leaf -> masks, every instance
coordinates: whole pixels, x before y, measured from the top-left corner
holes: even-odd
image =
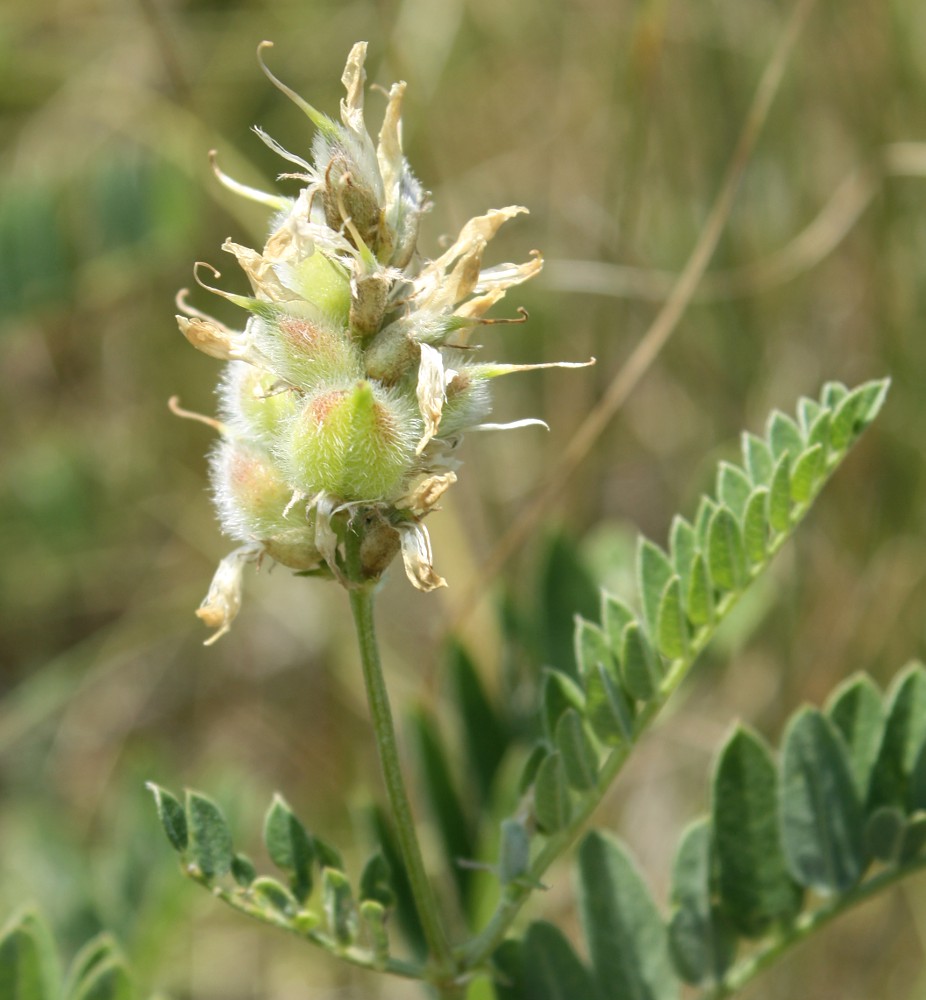
[[[275,865],[290,875],[290,886],[295,896],[300,902],[304,902],[312,892],[312,865],[315,859],[315,850],[312,840],[300,820],[295,816],[287,802],[277,793],[273,799],[265,818],[263,835],[268,854]]]
[[[250,887],[250,893],[258,904],[289,917],[293,916],[298,910],[299,906],[294,896],[277,880],[268,876],[261,876],[254,881]]]
[[[779,838],[777,799],[777,773],[768,748],[754,733],[737,726],[722,750],[713,780],[712,811],[717,856],[719,889],[724,909],[739,931],[748,936],[760,936],[774,923],[791,919],[800,909],[801,893],[788,873]]]
[[[673,866],[671,900],[675,908],[668,929],[670,955],[680,976],[693,985],[719,982],[735,957],[737,938],[733,928],[712,900],[712,851],[710,821],[706,817],[691,824],[682,836]]]
[[[91,939],[78,951],[71,963],[68,972],[62,995],[70,1000],[79,989],[82,982],[92,975],[97,968],[119,954],[117,945],[112,935],[104,932]]]
[[[702,496],[698,508],[695,521],[695,529],[699,540],[699,544],[702,551],[706,548],[708,530],[711,520],[719,505],[706,496]]]
[[[327,868],[322,870],[322,902],[329,929],[341,946],[350,945],[356,938],[358,931],[357,913],[350,884],[343,872]]]
[[[674,573],[671,562],[662,549],[648,539],[641,538],[638,548],[637,567],[638,587],[645,621],[652,634],[655,629],[659,605],[665,585]]]
[[[562,757],[559,752],[553,752],[543,759],[538,769],[534,790],[534,811],[538,824],[544,833],[552,835],[567,825],[571,817],[571,801]]]
[[[474,662],[460,643],[451,640],[447,652],[448,667],[462,723],[464,743],[469,763],[469,770],[484,800],[489,797],[497,769],[507,750],[511,736],[501,715],[493,705],[484,688]]]
[[[745,467],[752,481],[755,486],[767,486],[770,481],[774,466],[774,461],[768,444],[758,437],[745,431],[742,437],[742,449]]]
[[[750,479],[741,469],[727,462],[721,462],[718,469],[717,486],[717,497],[721,504],[729,508],[738,519],[742,518],[744,510],[752,489],[752,485]]]
[[[696,626],[706,625],[713,622],[715,613],[715,606],[713,588],[703,554],[699,552],[693,564],[686,599],[687,613],[690,621]]]
[[[636,620],[636,616],[626,604],[615,597],[603,592],[602,597],[602,618],[603,628],[612,651],[619,651],[622,643],[623,630],[627,625]]]
[[[257,873],[255,867],[250,859],[245,855],[241,853],[236,853],[232,859],[231,868],[231,873],[236,883],[243,888],[249,887],[256,877]]]
[[[186,819],[183,807],[177,798],[167,790],[151,782],[147,782],[146,786],[153,794],[159,818],[169,841],[171,845],[176,851],[181,852],[185,850],[188,844],[188,835]]]
[[[650,698],[658,688],[659,678],[654,655],[638,623],[633,622],[624,629],[621,657],[621,668],[625,687],[631,696],[644,701]]]
[[[768,500],[769,492],[767,488],[761,486],[752,493],[747,503],[743,518],[743,541],[746,557],[753,567],[761,564],[767,559],[769,535],[768,512]]]
[[[738,591],[744,587],[747,579],[745,556],[742,537],[739,526],[732,512],[728,508],[722,507],[717,510],[712,518],[708,532],[707,556],[709,573],[715,586],[721,590]]]
[[[678,996],[678,984],[669,958],[665,928],[648,890],[624,849],[614,840],[598,832],[592,832],[585,837],[579,850],[580,891],[579,903],[582,922],[589,948],[594,978],[603,997],[625,1000],[670,1000]]]
[[[779,458],[773,474],[768,499],[768,521],[772,529],[779,534],[787,532],[791,526],[790,453],[786,453]]]
[[[828,716],[841,734],[848,748],[850,764],[860,798],[863,803],[867,800],[871,774],[881,746],[884,723],[884,716],[880,692],[872,680],[864,674],[859,674],[843,683],[831,696],[825,709]]]
[[[859,880],[865,865],[862,807],[841,737],[823,714],[816,709],[804,708],[791,720],[783,740],[780,797],[780,812],[783,848],[790,872],[797,882],[825,894],[845,892]]]
[[[818,401],[805,397],[801,397],[798,402],[797,410],[800,428],[805,436],[808,435],[811,428],[820,415],[823,409],[821,405]]]
[[[793,456],[800,454],[804,449],[804,439],[798,426],[791,418],[776,410],[771,413],[767,425],[767,436],[774,460],[778,462],[786,452]]]
[[[53,941],[46,925],[36,914],[28,911],[13,918],[0,932],[0,1000],[59,1000],[60,974]]]
[[[575,709],[570,708],[560,718],[556,728],[554,743],[561,754],[567,781],[571,787],[580,791],[586,791],[595,787],[598,773],[598,756],[585,731],[581,716]]]
[[[799,455],[791,472],[790,492],[792,500],[798,503],[806,503],[813,497],[825,470],[825,456],[823,448],[819,443]]]
[[[632,739],[633,725],[633,706],[619,679],[600,665],[586,677],[586,715],[593,731],[600,741],[609,746],[616,746]]]
[[[540,765],[549,752],[549,745],[544,741],[540,741],[533,746],[523,767],[518,784],[518,790],[521,795],[525,794],[534,783],[536,779],[536,775]]]
[[[496,973],[493,984],[496,1000],[531,1000],[526,992],[524,950],[524,942],[510,937],[498,947],[493,954],[491,964]]]
[[[822,447],[824,454],[824,458],[828,454],[830,447],[831,415],[829,411],[824,410],[818,416],[813,424],[809,429],[807,435],[807,446],[811,447],[818,444]]]
[[[676,516],[673,520],[670,535],[670,543],[671,561],[677,574],[685,585],[687,585],[693,562],[698,551],[698,539],[697,534],[693,526],[680,516]]]
[[[660,605],[657,622],[656,637],[659,652],[669,660],[679,659],[687,656],[690,642],[688,623],[682,603],[680,578],[676,576],[672,578],[666,586]]]
[[[364,899],[360,904],[359,910],[364,929],[372,947],[375,962],[381,967],[386,964],[390,953],[389,938],[386,924],[387,914],[382,904],[373,899]]]
[[[903,812],[895,807],[884,806],[876,809],[868,818],[865,828],[865,841],[866,849],[871,856],[886,864],[892,864],[896,862],[900,854],[906,822]]]
[[[120,957],[111,954],[106,960],[98,964],[78,982],[73,992],[69,994],[68,1000],[130,1000],[134,995],[133,985],[128,970]]]
[[[187,790],[185,811],[189,835],[189,856],[206,880],[230,872],[233,856],[232,835],[222,812],[216,803],[202,794]]]
[[[848,390],[846,386],[839,382],[835,381],[831,381],[824,384],[821,394],[821,401],[826,408],[831,409],[835,409],[838,404],[848,395]]]
[[[455,880],[461,899],[465,900],[472,881],[472,870],[458,864],[459,859],[474,859],[476,850],[472,821],[465,811],[452,776],[443,743],[433,718],[420,708],[411,717],[428,804],[438,830],[442,846]]]
[[[370,857],[366,863],[361,874],[359,885],[359,898],[363,901],[376,901],[384,911],[393,909],[396,902],[396,896],[392,884],[391,870],[387,860],[381,852],[377,852]]]
[[[545,669],[541,695],[542,701],[542,719],[546,736],[551,742],[554,738],[557,724],[561,715],[570,708],[584,711],[584,693],[570,677],[560,671]]]
[[[599,663],[609,665],[612,661],[612,655],[610,643],[601,628],[594,624],[576,616],[575,625],[575,654],[579,669],[579,677],[585,677],[589,670]]]
[[[329,844],[316,834],[312,839],[315,854],[315,858],[318,869],[329,868],[334,868],[343,871],[345,866],[341,854],[336,848]]]
[[[890,379],[882,379],[868,382],[855,388],[838,403],[832,417],[830,432],[830,440],[833,448],[840,451],[847,448],[875,418],[883,405],[890,385]]]
[[[881,747],[873,770],[867,807],[869,812],[882,805],[895,805],[903,809],[909,808],[908,794],[910,782],[917,756],[926,737],[926,670],[920,663],[911,663],[895,682],[890,700]]]
[[[596,1000],[599,994],[591,973],[576,955],[570,943],[556,926],[543,922],[534,922],[528,929],[523,946],[523,997],[532,1000]]]

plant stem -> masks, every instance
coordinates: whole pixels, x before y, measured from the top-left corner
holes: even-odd
[[[348,591],[360,650],[363,674],[372,723],[391,811],[401,852],[424,935],[430,951],[437,964],[437,976],[432,979],[442,997],[450,998],[461,996],[453,981],[456,967],[441,920],[434,892],[426,872],[400,764],[397,741],[375,633],[373,610],[373,585],[370,581],[362,582],[359,561],[360,536],[348,528],[346,540],[348,559],[348,573],[352,584]]]
[[[843,913],[860,904],[897,881],[926,866],[926,858],[919,858],[913,862],[883,871],[852,889],[831,902],[801,916],[777,937],[728,971],[720,983],[702,993],[699,1000],[723,1000],[741,990],[746,984],[790,949]]]

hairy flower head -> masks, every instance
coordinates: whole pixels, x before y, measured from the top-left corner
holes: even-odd
[[[410,583],[425,592],[446,585],[435,570],[425,518],[456,479],[457,449],[464,431],[500,427],[484,421],[490,411],[489,381],[497,376],[541,366],[479,363],[466,341],[474,325],[495,322],[482,317],[510,288],[538,274],[543,262],[536,252],[526,263],[482,267],[486,247],[502,225],[527,209],[515,206],[492,210],[467,222],[446,251],[434,260],[421,259],[416,246],[421,215],[429,207],[424,191],[410,169],[402,151],[400,111],[406,84],[392,84],[376,143],[367,130],[364,112],[366,43],[353,46],[342,79],[346,91],[337,121],[320,112],[277,79],[263,62],[267,41],[258,48],[259,61],[269,79],[305,113],[315,128],[310,157],[290,153],[258,128],[259,137],[297,170],[284,176],[302,183],[295,198],[261,191],[233,181],[212,162],[218,179],[234,192],[264,205],[273,212],[268,240],[260,252],[226,239],[222,249],[233,256],[249,281],[250,295],[230,293],[212,284],[222,276],[210,265],[196,265],[196,282],[244,309],[245,319],[237,331],[188,305],[185,291],[178,297],[180,330],[194,347],[229,364],[220,388],[221,420],[204,419],[221,432],[212,456],[212,482],[223,531],[242,544],[222,562],[198,616],[224,635],[238,611],[243,567],[268,557],[297,571],[333,576],[351,587],[378,577],[400,550]],[[360,535],[360,570],[348,572],[343,543],[348,530]],[[541,422],[525,419],[507,427]]]

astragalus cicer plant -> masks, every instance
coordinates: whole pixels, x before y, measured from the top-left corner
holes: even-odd
[[[295,198],[252,190],[217,172],[222,183],[272,210],[271,233],[262,252],[225,242],[252,283],[249,297],[211,288],[247,311],[243,330],[233,330],[182,302],[181,331],[194,346],[227,363],[212,475],[222,526],[240,545],[221,565],[198,615],[221,636],[238,612],[243,567],[265,559],[345,584],[356,623],[363,673],[391,812],[375,814],[378,845],[357,878],[349,878],[341,853],[305,827],[280,795],[274,798],[263,825],[267,854],[284,878],[259,876],[252,861],[237,850],[221,810],[210,798],[188,791],[185,802],[152,784],[164,829],[187,874],[238,910],[294,933],[357,966],[417,981],[444,999],[493,994],[500,1000],[674,1000],[687,982],[712,998],[726,997],[808,932],[923,862],[926,832],[926,670],[914,664],[886,701],[870,681],[858,679],[840,689],[823,712],[805,707],[787,728],[779,760],[756,734],[739,727],[725,744],[714,777],[708,816],[689,827],[680,842],[668,915],[663,916],[623,846],[606,834],[588,832],[579,849],[579,901],[587,958],[552,924],[518,922],[522,908],[557,859],[576,841],[634,748],[733,607],[780,549],[884,400],[888,382],[824,386],[818,399],[801,399],[795,418],[774,411],[762,436],[744,434],[741,462],[721,462],[714,489],[691,520],[675,518],[666,550],[645,539],[638,544],[636,600],[602,594],[599,622],[576,619],[574,658],[547,664],[536,676],[537,715],[528,733],[505,704],[489,696],[471,659],[457,646],[450,657],[466,754],[463,798],[435,718],[422,712],[412,720],[437,847],[424,858],[405,785],[374,631],[372,602],[377,581],[399,551],[411,583],[426,592],[444,584],[434,568],[424,520],[456,478],[461,434],[488,426],[490,379],[532,367],[478,361],[467,338],[508,289],[540,271],[541,259],[483,268],[483,252],[500,226],[524,209],[502,208],[470,220],[446,252],[429,262],[417,250],[418,223],[427,199],[402,154],[399,114],[405,85],[392,85],[376,145],[364,123],[364,44],[348,57],[340,124],[325,116],[264,71],[305,113],[316,130],[310,158],[293,155],[259,132],[296,170],[287,177],[304,185]],[[493,912],[473,894],[478,869],[492,874]],[[514,751],[525,761],[514,789],[502,764]]]

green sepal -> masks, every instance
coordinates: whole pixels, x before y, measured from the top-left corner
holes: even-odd
[[[207,880],[227,874],[230,870],[234,854],[231,831],[219,806],[211,799],[199,793],[188,790],[186,794],[185,812],[189,835],[188,856],[202,877]]]
[[[152,782],[147,782],[146,786],[154,797],[158,815],[165,833],[172,847],[178,852],[182,852],[188,847],[188,833],[186,817],[183,807],[180,802],[171,792]]]
[[[585,730],[581,715],[571,707],[560,718],[556,727],[554,743],[561,754],[566,777],[570,786],[579,791],[587,791],[595,788],[598,771],[598,756]]]
[[[312,839],[301,822],[281,795],[275,794],[265,818],[263,835],[268,854],[275,865],[290,875],[290,886],[294,896],[303,903],[311,893],[313,885],[312,866],[315,860],[315,850]]]
[[[554,751],[543,759],[538,769],[534,786],[534,811],[539,828],[546,834],[554,834],[566,826],[571,819],[572,805],[564,764],[560,752]]]

